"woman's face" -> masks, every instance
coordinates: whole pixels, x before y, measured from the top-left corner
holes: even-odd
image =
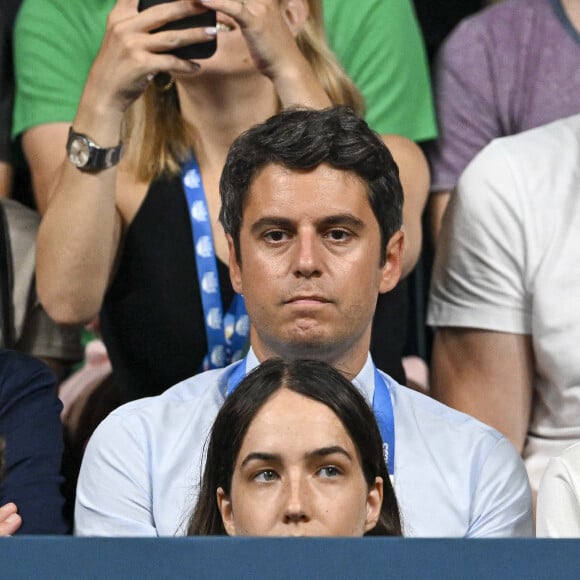
[[[201,66],[200,74],[224,74],[241,73],[246,75],[252,72],[258,73],[255,63],[241,29],[241,23],[225,12],[217,11],[217,49],[214,55],[207,59],[201,59],[197,61]],[[256,10],[257,14],[265,13],[288,24],[295,35],[303,25],[305,20],[308,16],[308,2],[304,0],[246,0],[262,5],[262,10]],[[270,20],[265,23],[261,23],[258,17],[253,15],[253,11],[247,10],[250,17],[246,16],[249,29],[267,27],[259,33],[255,31],[252,36],[256,45],[255,52],[265,51],[269,55],[273,49],[271,42],[283,42],[279,35],[272,32],[278,30]],[[264,11],[264,5],[270,6],[271,12]]]
[[[234,467],[230,498],[226,497],[222,489],[218,489],[218,503],[226,531],[229,535],[252,536],[361,536],[376,525],[382,502],[382,479],[378,476],[370,489],[365,480],[355,446],[337,416],[325,405],[286,389],[280,389],[257,413],[246,434]]]
[[[217,51],[213,56],[208,59],[196,61],[201,65],[202,69],[228,71],[242,69],[254,70],[256,68],[249,51],[248,46],[244,38],[239,25],[234,19],[225,14],[218,12],[217,17],[217,26],[218,30],[217,39]]]

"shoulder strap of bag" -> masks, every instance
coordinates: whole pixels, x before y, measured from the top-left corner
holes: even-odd
[[[13,348],[15,342],[13,302],[12,301],[13,277],[13,269],[11,245],[6,212],[3,203],[0,202],[0,346],[7,348]]]

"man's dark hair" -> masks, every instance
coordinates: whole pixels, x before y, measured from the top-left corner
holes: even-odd
[[[214,423],[210,436],[205,467],[203,473],[199,498],[188,525],[188,535],[227,535],[217,504],[216,493],[219,486],[229,498],[235,465],[246,434],[252,422],[260,410],[271,397],[281,389],[286,389],[326,405],[338,417],[355,446],[366,483],[370,488],[378,475],[383,478],[383,500],[378,523],[364,535],[402,536],[402,528],[398,505],[385,463],[382,438],[373,412],[367,402],[350,381],[331,366],[321,361],[305,360],[285,361],[274,357],[266,361],[247,375],[234,392],[225,401]]]
[[[380,227],[382,248],[381,265],[386,261],[386,246],[390,238],[402,225],[403,194],[397,166],[388,149],[378,135],[371,130],[366,123],[347,107],[336,107],[323,110],[291,109],[280,113],[240,135],[231,146],[220,181],[221,205],[220,220],[226,233],[232,236],[237,259],[241,264],[240,245],[240,232],[245,201],[251,184],[259,171],[269,164],[277,164],[292,170],[311,170],[324,163],[338,169],[354,173],[367,185],[369,201]]]

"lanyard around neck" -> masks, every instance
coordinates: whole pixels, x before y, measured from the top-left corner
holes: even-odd
[[[250,325],[243,297],[236,293],[228,311],[224,316],[218,270],[210,218],[200,170],[195,158],[191,158],[182,168],[182,183],[188,206],[191,223],[193,246],[197,269],[198,285],[201,297],[208,351],[203,361],[202,370],[224,367],[232,362],[240,359],[243,355],[248,341]]]
[[[385,459],[390,477],[394,479],[395,467],[395,438],[394,415],[390,392],[386,378],[381,374],[374,364],[374,379],[375,385],[372,406],[379,428],[383,442],[383,447]],[[226,396],[229,396],[237,387],[246,375],[246,371],[247,357],[234,366],[229,376]]]

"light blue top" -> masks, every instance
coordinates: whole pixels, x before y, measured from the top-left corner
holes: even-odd
[[[232,366],[225,369],[212,370],[183,381],[159,396],[128,403],[112,413],[97,429],[88,445],[80,474],[75,512],[76,535],[111,536],[169,536],[183,534],[190,513],[194,505],[202,466],[202,456],[209,431],[223,401]],[[406,535],[428,537],[490,537],[531,536],[533,527],[529,485],[522,461],[514,448],[502,435],[472,418],[398,384],[389,378],[388,383],[394,409],[396,440],[395,489],[399,500]],[[374,366],[370,357],[353,382],[368,401],[372,401],[374,389]],[[251,350],[247,362],[248,370],[259,363]]]

